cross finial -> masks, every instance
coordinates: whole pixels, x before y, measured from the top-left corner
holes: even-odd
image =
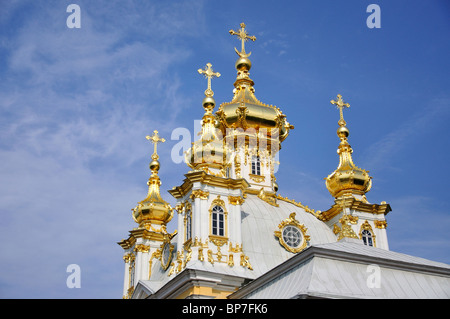
[[[245,49],[245,42],[249,40],[255,41],[257,37],[253,36],[249,36],[245,28],[246,27],[245,23],[241,23],[240,26],[241,28],[237,31],[231,30],[228,32],[232,35],[237,35],[238,39],[242,40],[241,41],[241,52],[240,52],[235,48],[236,53],[241,57],[246,57],[250,56],[251,52],[248,54],[246,54]]]
[[[330,101],[330,103],[335,105],[339,108],[340,114],[340,119],[337,123],[341,126],[345,126],[346,124],[346,123],[343,117],[343,108],[345,107],[349,108],[350,106],[350,104],[348,103],[344,103],[344,102],[341,95],[339,93],[337,96],[337,101],[333,100]]]
[[[152,156],[153,161],[154,160],[158,160],[159,158],[158,154],[157,153],[157,144],[165,142],[165,139],[160,137],[157,130],[154,130],[153,135],[151,136],[146,136],[146,139],[153,143],[154,145],[154,152]]]
[[[198,69],[198,73],[200,74],[204,74],[207,79],[208,79],[208,86],[206,91],[205,89],[205,96],[211,97],[215,94],[214,93],[211,88],[211,81],[212,77],[219,77],[222,75],[218,72],[213,72],[211,63],[207,63],[205,69]]]

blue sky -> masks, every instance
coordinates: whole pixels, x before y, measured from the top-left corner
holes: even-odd
[[[449,169],[450,69],[450,5],[445,1],[391,1],[371,0],[297,1],[191,1],[14,1],[0,0],[0,214],[0,238],[3,244],[0,253],[0,298],[121,298],[123,279],[122,249],[116,244],[135,226],[129,211],[145,197],[152,146],[144,137],[157,129],[167,141],[159,148],[163,197],[173,205],[174,201],[166,190],[181,184],[188,167],[171,161],[171,150],[178,141],[170,139],[174,128],[188,128],[193,135],[195,121],[203,115],[201,103],[207,82],[196,71],[210,62],[222,76],[212,82],[217,104],[231,100],[236,71],[234,65],[239,42],[227,32],[245,21],[249,33],[257,37],[257,41],[246,44],[252,60],[251,78],[255,81],[256,96],[263,102],[280,107],[295,128],[282,146],[278,173],[279,193],[318,210],[327,210],[334,203],[322,180],[338,166],[337,148],[339,141],[336,135],[338,111],[328,102],[339,93],[352,105],[345,113],[355,164],[370,171],[374,186],[366,196],[372,203],[389,202],[393,211],[387,215],[390,250],[450,263]],[[81,7],[81,29],[68,29],[66,7],[73,2]],[[381,7],[381,29],[368,29],[366,7],[373,2]],[[81,269],[81,289],[68,289],[66,266],[77,263]],[[169,228],[175,230],[175,217]]]

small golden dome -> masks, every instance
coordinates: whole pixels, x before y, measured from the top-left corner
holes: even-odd
[[[153,224],[160,225],[165,225],[173,218],[173,209],[167,202],[163,200],[160,194],[160,190],[161,182],[158,173],[160,166],[158,159],[159,157],[157,153],[157,144],[166,141],[158,136],[158,131],[155,130],[153,136],[147,136],[146,138],[154,144],[154,152],[152,156],[152,160],[149,167],[152,173],[147,183],[148,187],[148,193],[146,198],[142,201],[138,203],[136,207],[132,211],[133,218],[137,224],[138,223],[140,227],[145,227]]]
[[[348,142],[349,131],[343,118],[342,108],[351,106],[347,103],[344,103],[341,95],[338,95],[338,101],[331,100],[331,103],[337,105],[340,110],[340,119],[338,123],[339,125],[337,132],[340,142],[337,152],[339,155],[340,160],[338,168],[326,178],[326,186],[332,196],[336,198],[343,195],[352,194],[363,195],[371,189],[372,183],[372,177],[368,174],[369,172],[356,166],[353,162],[351,153],[354,152]]]
[[[203,136],[200,139],[193,143],[191,148],[186,152],[185,159],[188,166],[194,169],[210,168],[223,169],[227,160],[227,153],[224,145],[223,140],[217,138],[215,134]]]
[[[202,102],[202,105],[205,110],[202,120],[202,129],[200,139],[192,143],[192,147],[185,153],[185,161],[188,166],[196,170],[203,170],[208,173],[211,173],[210,168],[218,169],[223,173],[227,155],[224,146],[224,142],[219,131],[216,127],[217,121],[215,115],[212,113],[215,106],[215,101],[213,97],[214,93],[211,87],[211,79],[214,77],[220,77],[220,73],[213,71],[211,63],[207,63],[205,69],[198,69],[199,74],[204,74],[208,81],[207,89],[205,91],[205,96]]]
[[[371,187],[372,183],[372,179],[366,170],[357,167],[353,165],[354,166],[348,166],[345,168],[339,167],[331,174],[326,178],[326,186],[332,196],[336,198],[348,194],[352,194],[363,195],[369,191]]]

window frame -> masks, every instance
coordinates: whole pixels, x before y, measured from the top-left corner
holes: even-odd
[[[370,223],[366,220],[361,226],[359,234],[360,239],[362,240],[364,245],[371,247],[376,247],[376,236]],[[372,244],[369,243],[369,239],[370,240]]]
[[[252,155],[251,162],[251,174],[253,175],[257,175],[261,176],[261,159],[259,155]]]
[[[211,210],[211,235],[223,237],[225,237],[225,212],[223,208],[219,205],[214,205]]]
[[[373,236],[371,232],[368,230],[367,229],[363,229],[361,232],[361,234],[364,245],[372,247],[374,246]]]
[[[228,214],[225,202],[220,198],[219,194],[216,199],[213,200],[210,206],[209,211],[210,214],[209,219],[209,236],[210,240],[217,243],[221,245],[228,241]]]

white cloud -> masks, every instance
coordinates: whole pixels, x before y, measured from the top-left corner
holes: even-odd
[[[77,30],[65,28],[65,8],[62,4],[39,6],[38,12],[27,17],[22,26],[16,26],[16,37],[0,40],[7,45],[8,54],[0,87],[0,130],[1,186],[0,210],[3,221],[0,227],[0,237],[5,244],[1,257],[0,296],[21,298],[98,297],[121,297],[123,265],[121,248],[116,244],[134,225],[129,211],[145,193],[145,184],[135,185],[136,174],[145,176],[145,171],[133,172],[134,164],[149,155],[151,147],[143,148],[148,142],[144,137],[154,128],[176,122],[179,110],[187,100],[180,92],[179,79],[166,71],[173,65],[188,57],[190,52],[181,45],[168,41],[157,44],[155,40],[180,31],[202,26],[202,22],[187,17],[200,14],[202,6],[177,3],[153,7],[146,2],[132,10],[141,22],[150,17],[151,30],[147,30],[132,19],[120,19],[120,12],[113,9],[125,4],[121,1],[99,13],[94,10],[101,4],[80,1],[82,12],[82,28]],[[66,266],[72,263],[79,264],[82,271],[82,290],[69,290],[66,286]],[[167,119],[152,116],[157,110],[169,115]],[[19,13],[9,12],[2,21],[9,19]],[[108,19],[99,19],[99,15],[109,13]],[[117,25],[109,25],[113,20]],[[148,10],[147,16],[142,10]]]

